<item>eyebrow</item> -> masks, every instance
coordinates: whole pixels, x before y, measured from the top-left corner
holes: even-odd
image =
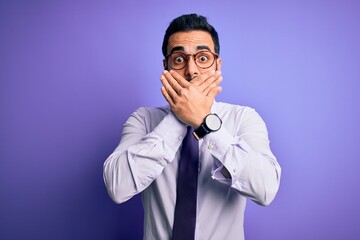
[[[170,52],[170,54],[174,52],[175,51],[180,51],[185,52],[185,50],[183,46],[176,46],[172,48]],[[211,51],[209,47],[205,45],[200,45],[196,47],[196,51],[201,50],[206,50]]]
[[[185,51],[184,47],[180,46],[175,46],[177,47],[173,47],[170,52],[171,55],[174,51],[183,51],[184,52]]]
[[[207,50],[211,51],[209,47],[205,45],[199,45],[201,46],[197,46],[196,50]]]

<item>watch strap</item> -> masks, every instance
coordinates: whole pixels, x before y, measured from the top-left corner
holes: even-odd
[[[203,137],[209,133],[211,132],[207,129],[206,128],[204,123],[202,123],[193,133],[193,134],[197,140],[199,140],[203,138]]]

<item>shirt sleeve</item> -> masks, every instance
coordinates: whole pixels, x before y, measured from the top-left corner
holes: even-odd
[[[215,159],[213,164],[212,177],[216,180],[224,184],[228,185],[237,190],[243,195],[262,205],[267,205],[271,203],[275,196],[278,190],[280,182],[281,169],[275,157],[271,152],[269,142],[267,129],[263,120],[254,109],[248,108],[246,112],[241,118],[241,120],[235,128],[234,134],[230,134],[228,130],[223,126],[219,131],[211,133],[204,137],[204,143]],[[221,171],[224,166],[230,176],[225,177]]]
[[[160,116],[150,116],[145,108],[141,108],[132,114],[124,125],[120,143],[113,153],[107,159],[104,164],[103,175],[106,187],[110,196],[115,202],[120,203],[126,201],[136,194],[142,191],[154,181],[162,172],[166,165],[172,162],[186,134],[186,126],[177,119],[172,112],[167,114],[152,131],[148,132],[150,123],[152,118],[156,119]],[[168,130],[171,125],[171,131]]]

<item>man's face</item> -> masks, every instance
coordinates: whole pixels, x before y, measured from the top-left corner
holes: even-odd
[[[202,51],[210,51],[213,53],[215,53],[213,40],[208,32],[197,30],[193,31],[185,32],[178,32],[171,35],[168,42],[167,53],[183,53],[187,55],[190,54],[195,54]],[[189,81],[190,81],[197,76],[208,71],[215,70],[221,70],[221,58],[216,58],[214,63],[210,67],[205,69],[198,66],[195,62],[193,57],[191,55],[187,61],[186,65],[183,69],[177,70],[174,69],[169,66],[169,61],[164,61],[164,66],[170,70],[172,69],[178,73],[183,77]],[[200,61],[202,56],[199,56]]]

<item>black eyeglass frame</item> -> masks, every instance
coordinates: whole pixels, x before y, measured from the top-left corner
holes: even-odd
[[[206,50],[204,51],[200,51],[194,54],[186,54],[182,52],[178,52],[176,51],[171,53],[166,56],[164,60],[172,69],[177,70],[181,70],[185,68],[188,64],[190,57],[192,56],[194,61],[196,65],[197,66],[202,69],[207,69],[211,67],[215,62],[218,59],[219,55],[210,51]],[[212,63],[207,67],[202,67],[197,64],[196,57],[199,54],[204,52],[209,53],[213,55],[214,57],[214,59]],[[182,55],[186,57],[186,61],[185,65],[181,68],[174,68],[174,67],[170,65],[169,61],[169,57],[175,53],[179,53]]]

